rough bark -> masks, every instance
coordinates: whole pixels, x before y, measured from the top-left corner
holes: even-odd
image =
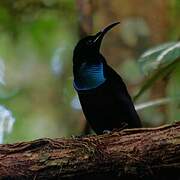
[[[95,178],[102,179],[125,179],[129,178],[138,179],[180,179],[180,123],[176,123],[176,124],[164,126],[157,128],[127,129],[113,132],[109,134],[105,134],[97,136],[93,135],[81,137],[50,139],[46,138],[28,142],[0,145],[0,171],[1,179],[70,179],[90,179]]]

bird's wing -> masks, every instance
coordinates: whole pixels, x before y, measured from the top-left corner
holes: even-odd
[[[131,101],[131,98],[129,94],[126,86],[124,82],[118,73],[111,68],[110,66],[106,65],[105,66],[105,76],[108,81],[111,82],[112,88],[112,90],[116,91],[115,95],[116,94],[122,94],[120,95],[124,96],[129,99],[129,97]]]
[[[117,103],[121,109],[119,110],[126,114],[127,119],[126,120],[130,128],[131,127],[141,127],[141,123],[138,115],[134,107],[133,101],[132,100],[129,94],[126,86],[122,79],[111,67],[107,66],[106,65],[105,72],[106,77],[110,84],[110,90],[114,98],[113,98],[116,103],[117,101]]]

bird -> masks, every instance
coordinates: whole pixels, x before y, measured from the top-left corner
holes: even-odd
[[[101,44],[104,37],[107,32],[120,23],[121,22],[114,22],[98,32],[94,35],[89,35],[79,40],[74,49],[73,54],[73,86],[77,92],[80,103],[84,114],[86,119],[96,134],[102,134],[107,131],[111,131],[116,129],[120,129],[125,126],[125,128],[138,128],[142,127],[140,119],[136,111],[132,100],[129,94],[126,86],[119,74],[109,66],[105,58],[100,51]]]

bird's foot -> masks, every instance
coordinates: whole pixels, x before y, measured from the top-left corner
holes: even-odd
[[[112,132],[109,130],[105,130],[104,129],[103,134],[110,134]]]
[[[122,124],[121,122],[121,127],[120,128],[116,128],[112,130],[113,132],[120,131],[121,131],[127,128],[128,126],[128,124],[124,122]]]
[[[78,139],[83,137],[83,135],[71,135],[71,138],[74,139]]]
[[[128,124],[124,122],[121,124],[123,126],[119,129],[123,129],[122,130],[128,127]]]

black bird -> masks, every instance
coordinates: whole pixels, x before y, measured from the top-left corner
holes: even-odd
[[[78,94],[81,105],[85,116],[87,120],[92,128],[97,134],[101,134],[105,131],[109,131],[120,128],[126,124],[128,128],[137,128],[141,127],[141,122],[137,113],[134,107],[133,103],[125,85],[121,77],[107,64],[105,59],[100,52],[100,47],[102,40],[104,36],[108,31],[119,23],[119,21],[108,26],[96,34],[91,36],[87,36],[79,41],[76,46],[73,53],[73,68],[74,80],[73,84]]]

